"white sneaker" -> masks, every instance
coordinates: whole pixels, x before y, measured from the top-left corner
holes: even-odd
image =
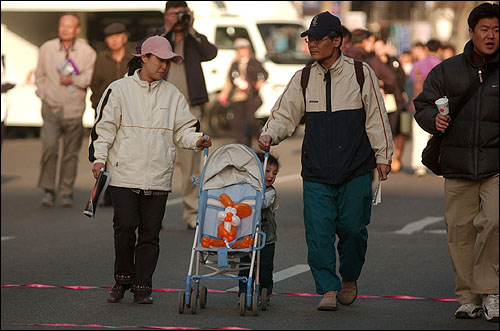
[[[53,193],[49,192],[45,192],[43,197],[41,201],[40,202],[41,205],[47,207],[53,207],[54,205],[55,197]]]
[[[473,304],[467,303],[469,304],[463,304],[457,309],[455,313],[455,317],[461,319],[472,319],[481,317],[482,311],[482,306],[480,305]]]
[[[73,200],[71,195],[68,195],[61,197],[61,206],[64,207],[72,207],[73,205]]]
[[[488,321],[498,322],[499,320],[499,295],[497,294],[490,294],[488,295],[483,295],[482,300],[482,304],[483,314],[484,318]]]
[[[425,176],[427,172],[425,168],[423,167],[418,167],[414,170],[414,174],[418,177],[422,177]]]

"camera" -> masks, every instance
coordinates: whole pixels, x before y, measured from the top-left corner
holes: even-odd
[[[191,16],[188,11],[180,11],[176,13],[178,14],[177,15],[178,21],[179,23],[184,25],[188,25],[191,19]]]

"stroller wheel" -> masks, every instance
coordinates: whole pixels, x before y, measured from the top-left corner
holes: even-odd
[[[262,311],[266,311],[267,309],[267,303],[268,297],[267,292],[267,288],[263,288],[261,292],[261,309]]]
[[[197,292],[193,290],[191,294],[190,303],[190,310],[191,314],[196,314],[197,296]]]
[[[202,286],[201,288],[200,295],[200,306],[202,309],[206,307],[207,297],[207,288],[206,286]]]
[[[257,308],[258,302],[258,296],[257,292],[254,292],[252,296],[252,306],[253,316],[258,316],[258,306]]]
[[[245,316],[246,308],[246,293],[242,292],[239,297],[239,304],[240,314],[241,316]]]
[[[181,291],[180,293],[179,291],[178,302],[178,312],[179,314],[183,314],[184,306],[185,295],[185,291]]]

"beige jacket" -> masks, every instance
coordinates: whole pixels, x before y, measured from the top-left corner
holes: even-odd
[[[203,133],[195,132],[199,124],[196,118],[190,113],[188,105],[182,93],[172,84],[163,80],[155,81],[150,84],[140,78],[138,69],[133,76],[129,76],[112,82],[104,92],[98,106],[98,114],[90,136],[89,153],[89,161],[96,163],[105,163],[107,171],[111,174],[110,185],[114,186],[150,190],[170,191],[172,187],[172,177],[174,170],[176,154],[175,146],[182,148],[200,151],[196,146],[196,142]]]
[[[306,91],[307,108],[305,107],[300,80],[302,70],[296,72],[280,97],[276,102],[269,118],[262,130],[262,135],[270,135],[272,139],[272,144],[275,145],[293,134],[305,112],[326,112],[326,99],[324,78],[326,70],[316,62],[312,66],[309,81]],[[363,68],[365,79],[362,97],[366,112],[365,130],[372,148],[375,154],[376,164],[391,164],[393,150],[391,130],[382,96],[379,90],[378,80],[372,68],[367,64],[363,62]],[[332,113],[359,109],[363,107],[362,101],[360,97],[360,88],[356,78],[354,66],[354,60],[341,54],[339,58],[330,68],[331,78],[331,101]],[[349,123],[345,123],[343,134],[349,135]]]
[[[37,89],[36,93],[42,101],[47,103],[53,112],[63,111],[63,118],[69,119],[82,117],[86,106],[85,100],[87,88],[90,84],[94,68],[96,57],[96,53],[93,48],[86,43],[77,39],[69,51],[69,58],[74,61],[80,73],[72,76],[73,84],[69,86],[60,85],[60,75],[57,68],[66,58],[66,52],[60,42],[59,37],[46,42],[40,47],[37,68],[35,74],[35,82]]]

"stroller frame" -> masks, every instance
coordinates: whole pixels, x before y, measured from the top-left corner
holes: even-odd
[[[182,314],[185,306],[189,308],[191,313],[195,314],[199,299],[200,308],[205,308],[207,299],[208,288],[199,284],[202,279],[231,279],[246,282],[246,293],[241,293],[239,300],[240,315],[244,316],[246,309],[253,310],[253,315],[257,317],[260,294],[261,296],[259,275],[260,267],[260,251],[265,245],[266,234],[260,230],[261,212],[260,212],[265,190],[265,180],[263,168],[255,152],[247,146],[240,144],[226,144],[216,149],[208,159],[208,148],[204,148],[204,165],[200,179],[193,178],[193,182],[198,186],[199,209],[197,217],[197,221],[186,282],[185,290],[178,293],[178,312]],[[238,145],[253,155],[258,164],[260,172],[260,180],[262,184],[262,191],[256,191],[255,211],[251,218],[255,218],[252,229],[253,243],[248,249],[233,249],[232,246],[240,237],[230,242],[224,239],[225,247],[220,247],[215,250],[199,248],[202,233],[201,224],[206,213],[202,208],[206,207],[207,201],[202,199],[203,187],[207,163],[219,149],[233,147],[227,145]],[[250,263],[240,263],[239,258],[251,255]],[[242,270],[249,270],[248,277],[234,274]],[[200,274],[200,266],[212,271],[204,275]],[[265,153],[264,168],[267,164],[269,152]],[[263,311],[264,307],[266,298],[261,298]],[[268,295],[264,288],[263,296]],[[234,184],[220,189],[222,189],[239,184]],[[213,261],[215,256],[218,262]]]

